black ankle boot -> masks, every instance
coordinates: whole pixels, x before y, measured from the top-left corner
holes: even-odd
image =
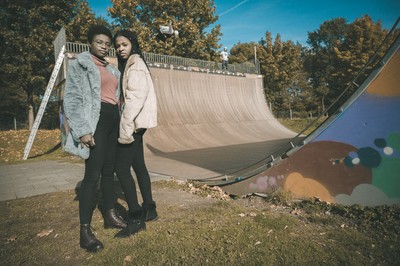
[[[156,210],[156,206],[155,202],[153,202],[149,204],[143,204],[143,207],[145,219],[146,223],[148,221],[153,221],[158,219],[158,215]]]
[[[96,252],[102,250],[104,247],[102,243],[96,238],[92,232],[89,224],[82,224],[80,227],[80,247],[84,249],[89,252]]]
[[[140,231],[145,230],[146,228],[143,209],[137,211],[131,212],[129,213],[129,217],[127,226],[116,234],[115,237],[118,238],[124,238],[137,233]]]
[[[104,212],[103,216],[104,220],[104,228],[120,228],[118,229],[124,228],[127,226],[126,222],[117,214],[115,209],[114,208]]]

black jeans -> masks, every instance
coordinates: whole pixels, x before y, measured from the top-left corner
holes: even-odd
[[[140,209],[135,183],[130,170],[132,166],[137,178],[144,205],[154,203],[152,196],[150,177],[144,159],[143,140],[143,136],[147,129],[140,129],[133,134],[134,142],[130,144],[118,144],[116,166],[115,170],[125,196],[130,212]]]
[[[94,135],[95,147],[91,148],[90,152],[90,156],[85,162],[85,173],[84,178],[81,184],[79,195],[79,208],[80,224],[89,224],[91,223],[93,211],[96,206],[97,190],[98,182],[101,176],[101,184],[100,184],[102,195],[104,210],[113,209],[115,200],[113,185],[114,185],[114,172],[115,160],[119,127],[119,113],[118,106],[105,103],[101,103],[100,117]]]

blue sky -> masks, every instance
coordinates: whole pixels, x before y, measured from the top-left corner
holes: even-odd
[[[364,15],[370,15],[375,23],[380,19],[384,28],[389,29],[393,26],[400,15],[400,0],[301,0],[215,0],[216,8],[216,14],[220,16],[216,24],[221,24],[221,30],[222,34],[220,42],[221,45],[229,48],[238,43],[253,42],[257,42],[264,37],[266,31],[270,31],[274,39],[279,32],[283,41],[291,40],[306,45],[307,37],[307,32],[316,31],[323,22],[334,18],[343,17],[350,23]],[[95,13],[104,17],[107,17],[106,7],[111,5],[109,1],[105,0],[88,0],[90,6]]]

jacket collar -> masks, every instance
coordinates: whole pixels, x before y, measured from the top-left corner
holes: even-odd
[[[137,58],[141,57],[137,54],[134,54],[130,55],[130,56],[127,61],[125,69],[129,68],[132,65],[136,62]]]
[[[76,59],[81,66],[87,69],[95,69],[97,68],[94,61],[93,62],[92,54],[88,51],[81,53],[80,54],[76,56]],[[108,63],[106,66],[107,69],[114,75],[119,79],[120,75],[118,69],[111,64]]]
[[[86,68],[93,66],[94,63],[92,58],[91,56],[91,52],[90,54],[89,50],[78,55],[76,58],[80,65],[81,65]]]

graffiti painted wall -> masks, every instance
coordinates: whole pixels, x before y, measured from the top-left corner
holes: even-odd
[[[394,48],[387,61],[380,71],[376,71],[360,88],[361,93],[332,121],[302,147],[280,163],[253,177],[227,188],[227,191],[238,191],[240,186],[243,193],[260,192],[268,193],[280,187],[293,193],[296,197],[301,198],[317,197],[325,201],[338,203],[347,205],[358,204],[366,206],[389,205],[400,203],[400,50]]]
[[[334,202],[345,204],[377,205],[399,203],[400,199],[400,80],[399,76],[400,70],[400,53],[398,49],[394,56],[385,66],[382,72],[372,82],[364,93],[335,121],[334,125],[325,131],[311,143],[316,146],[322,144],[326,145],[326,151],[332,150],[331,145],[339,146],[342,151],[330,157],[331,165],[326,171],[333,174],[340,168],[345,168],[349,175],[341,176],[335,175],[336,182],[342,182],[347,184],[348,190],[331,193]]]

